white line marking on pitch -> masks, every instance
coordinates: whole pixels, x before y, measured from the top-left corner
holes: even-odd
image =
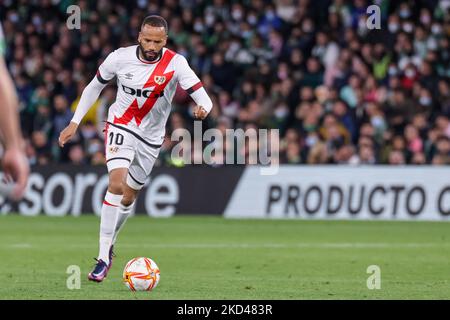
[[[450,246],[450,243],[307,243],[287,244],[265,243],[258,244],[242,243],[237,244],[235,243],[219,243],[215,244],[195,243],[183,243],[161,244],[149,244],[151,243],[142,244],[118,243],[118,247],[131,248],[181,248],[204,249],[212,249],[217,248],[230,249],[243,248],[241,249],[252,248],[256,249],[261,248],[322,248],[327,249],[368,248],[411,248],[434,247]],[[92,247],[89,245],[75,244],[74,247]],[[96,242],[92,246],[97,246]]]
[[[16,244],[3,245],[3,247],[5,247],[17,249],[28,249],[32,247],[32,245],[28,243],[14,243]]]
[[[360,243],[356,242],[354,243],[348,242],[350,243],[298,243],[294,244],[270,243],[253,244],[249,243],[218,243],[214,244],[202,243],[183,243],[157,244],[143,243],[145,244],[118,243],[117,247],[130,248],[168,248],[211,249],[247,249],[272,248],[276,249],[303,248],[332,249],[344,249],[367,248],[392,248],[396,249],[401,248],[419,248],[442,247],[446,247],[450,246],[450,243]],[[53,247],[54,243],[41,243],[36,245],[32,245],[28,243],[16,243],[14,244],[6,244],[0,245],[0,247],[15,249],[28,249],[34,247]],[[67,245],[66,248],[91,248],[96,247],[99,245],[93,242],[92,244],[75,244]]]

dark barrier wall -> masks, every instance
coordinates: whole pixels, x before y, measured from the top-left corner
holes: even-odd
[[[407,166],[403,167],[385,166],[280,166],[273,175],[266,175],[258,166],[227,166],[216,168],[205,166],[187,166],[182,168],[155,168],[150,178],[139,196],[135,210],[137,214],[146,214],[156,217],[169,217],[175,214],[214,214],[232,218],[356,219],[363,220],[419,220],[450,221],[450,166]],[[16,204],[1,202],[0,210],[5,213],[16,212],[31,216],[42,214],[57,216],[89,214],[99,214],[108,182],[106,167],[56,166],[34,167],[24,200]]]
[[[157,217],[166,217],[175,214],[222,214],[237,183],[245,167],[226,167],[218,169],[205,166],[193,166],[182,168],[155,168],[137,201],[136,214],[146,214]],[[2,202],[1,208],[2,212],[19,212],[24,215],[36,215],[44,213],[51,216],[78,215],[86,213],[99,213],[108,182],[106,167],[84,167],[69,165],[36,166],[32,169],[27,192],[24,200],[16,204]]]

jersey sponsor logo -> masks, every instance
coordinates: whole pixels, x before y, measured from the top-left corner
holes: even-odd
[[[175,52],[170,50],[166,50],[143,88],[154,87],[149,96],[142,106],[140,108],[136,98],[120,118],[115,117],[113,124],[122,124],[126,125],[134,118],[138,127],[140,125],[144,117],[148,114],[156,103],[161,94],[174,75],[174,71],[164,73],[171,60],[175,56]],[[155,81],[158,76],[158,82]]]
[[[142,97],[149,98],[153,90],[149,90],[136,89],[122,85],[122,88],[125,93],[128,94],[138,97]]]

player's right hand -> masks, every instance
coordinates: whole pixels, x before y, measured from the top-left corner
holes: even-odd
[[[59,140],[58,139],[60,148],[61,147],[64,147],[65,143],[67,143],[75,134],[78,127],[78,126],[79,125],[74,122],[70,122],[70,124],[60,133]]]
[[[30,170],[29,165],[24,153],[21,149],[16,147],[6,148],[2,161],[2,167],[4,172],[7,177],[11,177],[15,183],[14,189],[10,195],[12,199],[16,200],[20,200],[23,196],[26,189]]]

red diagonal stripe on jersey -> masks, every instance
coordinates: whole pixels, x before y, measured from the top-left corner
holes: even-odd
[[[120,118],[115,117],[114,123],[123,124],[128,124],[134,117],[138,127],[141,123],[143,118],[148,114],[155,104],[161,94],[173,76],[174,71],[169,72],[164,74],[164,72],[170,62],[175,55],[175,52],[167,49],[164,54],[160,61],[157,65],[147,81],[143,88],[155,86],[152,92],[149,97],[144,103],[140,109],[136,98]],[[156,78],[165,80],[160,84],[158,84]]]
[[[164,54],[161,60],[157,65],[155,69],[147,81],[143,88],[151,87],[152,86],[156,86],[155,91],[160,87],[164,88],[171,78],[172,78],[174,71],[172,71],[166,74],[163,74],[169,63],[175,55],[175,52],[167,49]],[[155,77],[158,77],[156,76],[165,77],[166,77],[165,81],[163,84],[159,85],[159,84],[155,82]]]

